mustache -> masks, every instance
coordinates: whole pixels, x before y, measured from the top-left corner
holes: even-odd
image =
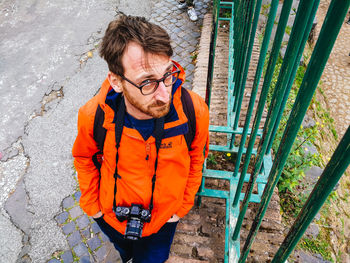
[[[164,103],[163,101],[158,100],[156,101],[149,106],[152,107],[157,107],[166,105],[168,103]]]

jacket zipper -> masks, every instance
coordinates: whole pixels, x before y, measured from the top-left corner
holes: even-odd
[[[150,161],[151,155],[151,144],[147,142],[146,142],[145,146],[146,154],[145,160],[147,161],[149,168],[150,166],[151,165],[149,159]],[[126,135],[128,136],[135,139],[140,140],[138,139],[140,138],[136,137],[130,135]]]
[[[146,143],[145,147],[146,149],[146,158],[145,158],[149,165],[150,153],[150,148],[151,148],[149,143]]]

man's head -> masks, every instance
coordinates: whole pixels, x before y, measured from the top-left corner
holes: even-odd
[[[139,87],[148,82],[160,79],[165,75],[167,76],[173,69],[171,59],[173,52],[170,42],[170,38],[166,31],[157,25],[147,22],[145,18],[128,16],[121,16],[116,20],[112,21],[109,25],[107,29],[100,48],[100,54],[107,62],[110,71],[108,75],[109,80],[113,88],[118,92],[123,92],[125,99],[127,110],[130,114],[139,119],[156,118],[163,116],[169,111],[171,96],[171,85],[166,87],[164,82],[159,82],[158,88],[152,91],[153,93],[149,94],[141,91]]]

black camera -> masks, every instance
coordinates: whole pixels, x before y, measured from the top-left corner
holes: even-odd
[[[123,207],[119,206],[117,207],[115,212],[117,219],[121,222],[127,220],[127,224],[126,228],[125,235],[124,234],[125,239],[134,240],[138,240],[142,235],[143,223],[146,222],[150,222],[151,220],[151,214],[149,210],[145,209],[143,209],[142,205],[134,204],[132,204],[131,207]]]

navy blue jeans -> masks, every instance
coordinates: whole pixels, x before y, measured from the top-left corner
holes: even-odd
[[[172,243],[176,228],[177,222],[170,223],[166,223],[158,232],[149,236],[141,238],[140,240],[135,241],[124,239],[124,236],[112,227],[101,217],[96,219],[95,220],[103,231],[114,245],[119,252],[123,262],[126,262],[132,258],[134,263],[162,263],[166,261],[169,257],[170,249]]]

